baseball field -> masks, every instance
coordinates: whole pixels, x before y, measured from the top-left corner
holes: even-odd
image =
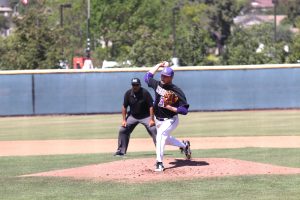
[[[162,173],[154,173],[155,154],[154,146],[144,128],[140,125],[133,131],[126,158],[112,156],[116,149],[118,128],[121,122],[121,114],[102,115],[46,116],[24,117],[0,117],[0,198],[5,200],[14,199],[104,199],[170,199],[174,200],[191,199],[206,199],[213,200],[226,199],[235,200],[266,199],[275,200],[290,199],[298,200],[300,196],[300,110],[268,111],[204,112],[197,112],[184,116],[180,116],[180,123],[173,136],[191,141],[192,155],[192,161],[185,161],[177,148],[167,147],[165,158],[166,171]]]

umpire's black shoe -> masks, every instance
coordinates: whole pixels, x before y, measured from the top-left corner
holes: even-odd
[[[190,160],[191,159],[191,155],[192,153],[191,152],[190,143],[187,139],[187,141],[183,141],[183,142],[186,146],[184,150],[185,155],[187,160]]]
[[[126,155],[120,151],[119,149],[114,155],[114,156],[118,156],[122,157]]]

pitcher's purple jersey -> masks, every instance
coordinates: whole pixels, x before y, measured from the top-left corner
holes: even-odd
[[[155,92],[155,96],[154,107],[155,116],[161,118],[171,118],[178,113],[181,114],[186,115],[188,111],[189,105],[187,102],[185,95],[181,89],[175,85],[173,84],[163,84],[159,81],[155,80],[150,72],[148,72],[145,76],[145,82],[147,83],[149,87],[153,88]],[[162,99],[164,95],[168,89],[172,91],[177,95],[179,100],[174,104],[170,106],[172,106],[177,108],[177,113],[175,113],[163,107],[159,106],[159,104]]]

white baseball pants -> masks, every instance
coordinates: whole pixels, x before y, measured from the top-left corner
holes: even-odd
[[[184,143],[178,140],[174,137],[169,134],[177,127],[179,123],[179,119],[177,115],[176,114],[173,118],[164,120],[165,121],[161,121],[155,118],[156,127],[157,131],[156,142],[156,156],[157,162],[162,162],[163,160],[165,145],[170,145],[184,148],[186,147]]]

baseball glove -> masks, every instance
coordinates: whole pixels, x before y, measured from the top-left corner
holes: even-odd
[[[169,105],[171,105],[177,102],[178,101],[178,97],[174,92],[169,90],[169,91],[166,92],[164,96],[164,106]]]

